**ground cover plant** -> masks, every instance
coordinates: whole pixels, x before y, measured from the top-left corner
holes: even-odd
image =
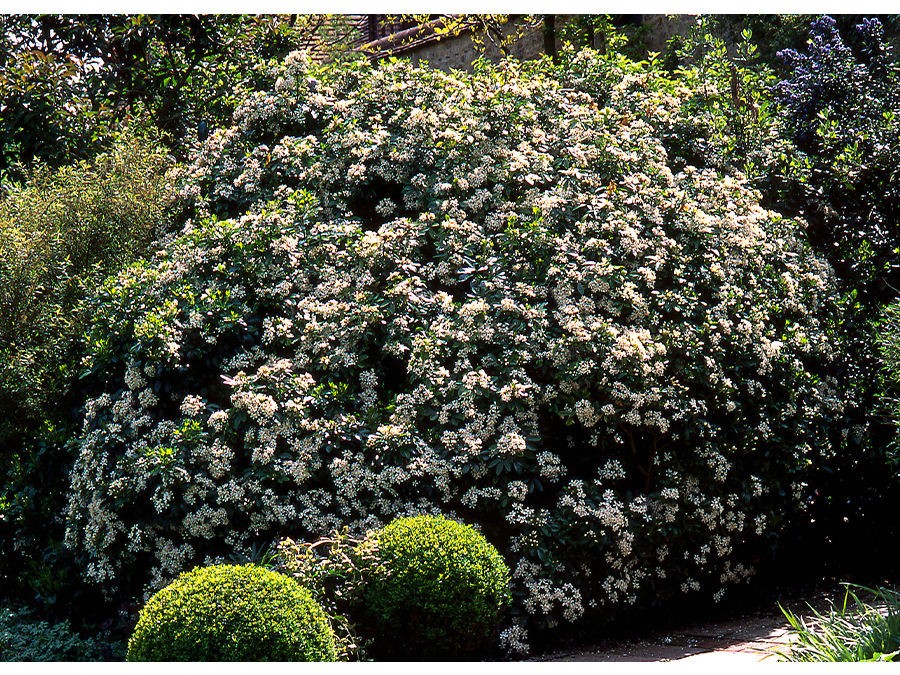
[[[0,661],[6,662],[13,661],[33,662],[56,661],[106,661],[117,657],[121,658],[119,645],[111,642],[81,635],[74,630],[68,620],[53,623],[37,618],[24,609],[4,606],[0,608]]]
[[[834,603],[824,614],[811,608],[813,615],[811,619],[803,619],[787,609],[781,608],[792,629],[793,639],[788,650],[780,656],[785,660],[793,662],[888,662],[897,660],[900,655],[900,595],[894,590],[883,587],[873,589],[847,584],[843,601],[838,605]]]
[[[853,403],[836,324],[842,313],[831,269],[805,239],[803,223],[766,210],[742,173],[671,160],[666,148],[676,123],[690,135],[685,105],[697,92],[622,60],[585,51],[553,70],[545,64],[482,64],[473,75],[443,73],[398,62],[375,68],[363,61],[334,69],[291,55],[271,91],[256,92],[236,111],[234,126],[213,134],[179,184],[193,216],[160,253],[109,279],[86,304],[92,317],[84,382],[98,391],[86,404],[68,512],[67,543],[84,558],[87,576],[111,595],[161,587],[182,569],[236,553],[249,556],[282,535],[306,541],[343,527],[358,536],[399,516],[428,513],[476,523],[512,568],[513,622],[503,634],[508,649],[525,649],[527,627],[574,621],[590,609],[607,611],[700,592],[717,597],[749,577],[815,498],[810,471],[865,448],[865,429],[849,429],[843,409]]]

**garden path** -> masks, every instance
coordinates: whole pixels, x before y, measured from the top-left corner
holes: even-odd
[[[541,655],[532,659],[536,661],[575,662],[684,662],[693,665],[721,665],[725,667],[760,662],[773,663],[778,661],[775,651],[785,651],[790,638],[789,625],[774,599],[768,599],[746,612],[707,621],[694,621],[677,626],[670,622],[670,628],[653,630],[641,635],[599,639],[591,645]],[[810,615],[807,604],[819,611],[826,611],[830,599],[837,597],[836,583],[827,583],[817,588],[795,589],[782,597],[782,604],[803,616]]]
[[[724,621],[696,624],[675,630],[652,633],[637,640],[616,639],[602,642],[588,649],[551,654],[540,657],[540,661],[583,662],[648,662],[689,661],[698,665],[707,663],[712,664],[748,663],[764,661],[775,662],[774,650],[783,650],[789,639],[788,624],[779,611],[777,616],[773,613],[769,615],[760,614]]]

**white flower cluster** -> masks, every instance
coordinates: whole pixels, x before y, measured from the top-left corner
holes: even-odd
[[[765,210],[743,180],[688,166],[672,168],[657,130],[680,106],[679,94],[646,87],[640,78],[624,78],[611,92],[589,88],[616,76],[615,65],[585,53],[557,80],[509,64],[468,75],[416,69],[402,62],[322,71],[296,55],[288,60],[275,91],[251,96],[237,112],[235,127],[213,134],[195,164],[181,179],[200,214],[158,258],[108,282],[93,309],[113,342],[88,362],[105,393],[87,402],[68,514],[68,543],[87,558],[87,575],[107,587],[163,582],[184,566],[281,538],[317,537],[345,525],[358,534],[400,515],[441,512],[481,524],[508,558],[521,611],[546,624],[578,619],[585,608],[634,603],[661,591],[717,593],[752,573],[748,561],[734,559],[777,516],[803,504],[805,467],[830,448],[830,432],[845,403],[826,367],[835,358],[826,321],[834,308],[832,274],[804,242],[802,225]],[[503,633],[510,648],[524,649],[524,624]],[[110,365],[108,353],[127,355],[127,366]],[[203,213],[239,213],[224,221]],[[631,114],[644,105],[653,115]]]

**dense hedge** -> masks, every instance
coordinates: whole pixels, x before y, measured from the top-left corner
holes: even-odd
[[[128,661],[335,661],[334,637],[326,615],[307,591],[287,576],[252,565],[218,565],[194,570],[183,574],[171,584],[155,594],[141,611],[139,619],[128,645]]]
[[[68,543],[85,557],[88,577],[111,591],[163,585],[180,570],[208,557],[244,552],[279,535],[314,537],[346,525],[359,534],[404,514],[440,513],[478,524],[510,562],[519,622],[575,620],[589,607],[614,607],[699,591],[717,597],[747,577],[809,503],[808,469],[852,449],[861,433],[843,425],[842,353],[828,322],[839,316],[830,267],[809,249],[800,223],[763,209],[742,177],[671,162],[660,135],[693,133],[682,107],[696,92],[689,86],[663,86],[640,70],[586,51],[558,70],[509,62],[468,75],[413,68],[404,62],[328,69],[291,56],[273,91],[256,93],[237,112],[235,126],[212,136],[181,184],[197,215],[161,254],[106,282],[93,298],[87,381],[106,392],[88,401],[68,514]],[[521,648],[525,630],[519,625],[505,632],[507,646]]]

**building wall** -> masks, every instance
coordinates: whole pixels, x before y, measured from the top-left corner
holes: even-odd
[[[474,45],[470,32],[456,37],[445,36],[441,40],[413,46],[402,51],[398,56],[409,58],[415,63],[427,62],[430,66],[444,70],[471,70],[473,62],[482,55],[492,61],[500,60],[502,56],[500,49],[488,38],[484,38],[484,48]],[[649,50],[661,52],[665,50],[667,40],[677,34],[685,34],[696,18],[689,15],[641,15],[641,21],[646,30],[646,45]],[[538,58],[544,54],[544,42],[542,27],[538,25],[527,30],[521,38],[507,47],[510,54],[521,60],[529,60]],[[556,15],[556,29],[558,35],[563,25],[574,18],[572,15]],[[506,30],[507,35],[522,24],[518,23]],[[557,37],[557,48],[562,47]]]
[[[482,56],[493,61],[502,59],[502,51],[487,37],[483,37],[484,47],[474,44],[472,33],[466,33],[455,37],[447,37],[415,47],[403,52],[402,56],[410,58],[414,63],[427,62],[430,66],[444,70],[458,69],[463,70],[471,70],[473,62]],[[539,58],[544,52],[543,46],[544,42],[542,27],[539,25],[526,30],[522,37],[507,47],[509,54],[521,60],[528,60]],[[513,27],[507,27],[505,31],[506,35],[519,28],[520,23],[516,23]],[[559,26],[561,17],[557,17],[557,29]]]
[[[642,15],[642,25],[646,31],[645,38],[645,45],[649,52],[664,52],[669,39],[676,35],[687,35],[690,30],[696,23],[697,17],[693,15]]]

